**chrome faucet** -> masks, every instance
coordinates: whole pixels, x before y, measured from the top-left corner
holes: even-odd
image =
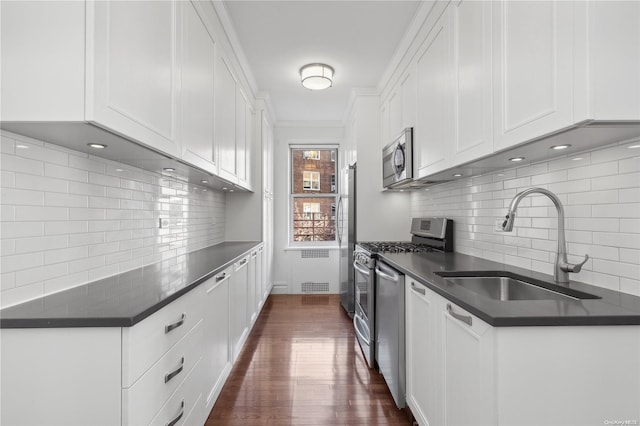
[[[572,264],[568,263],[567,259],[565,235],[564,224],[564,208],[559,198],[553,193],[543,188],[533,187],[525,190],[517,194],[511,201],[508,212],[502,225],[503,231],[508,232],[512,231],[516,215],[516,211],[520,201],[528,195],[535,193],[543,194],[552,200],[557,210],[558,222],[558,243],[555,263],[554,276],[554,280],[558,283],[569,283],[569,272],[578,273],[589,258],[588,253],[580,264]]]

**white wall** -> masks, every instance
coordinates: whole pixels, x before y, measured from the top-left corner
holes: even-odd
[[[445,216],[455,220],[455,251],[543,272],[552,275],[557,243],[557,222],[556,209],[546,196],[529,196],[522,201],[518,210],[513,233],[494,232],[496,220],[502,220],[513,197],[519,192],[531,186],[543,187],[557,194],[565,206],[567,247],[570,262],[578,262],[585,253],[591,257],[579,274],[572,274],[572,279],[640,296],[640,149],[628,149],[632,142],[628,141],[577,155],[520,167],[479,177],[463,179],[415,192],[411,196],[411,216]]]
[[[196,189],[173,177],[169,177],[6,132],[1,132],[1,195],[0,266],[1,277],[0,306],[4,307],[177,256],[201,248],[224,241],[225,225],[225,194]],[[168,228],[158,229],[159,218],[168,219]]]
[[[341,123],[279,123],[275,129],[274,160],[274,185],[276,197],[274,201],[274,293],[301,293],[300,284],[306,282],[329,283],[329,293],[339,293],[339,253],[336,246],[332,248],[323,248],[318,252],[289,248],[288,240],[289,218],[289,145],[294,144],[328,144],[341,145],[344,131]]]

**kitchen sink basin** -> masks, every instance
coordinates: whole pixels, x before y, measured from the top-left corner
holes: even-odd
[[[458,285],[477,294],[495,300],[508,301],[523,300],[536,300],[599,299],[600,297],[574,289],[521,276],[502,271],[497,272],[491,271],[466,271],[462,272],[437,272],[436,274],[444,278],[447,283]]]

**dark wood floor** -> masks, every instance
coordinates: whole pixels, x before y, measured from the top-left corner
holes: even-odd
[[[355,338],[351,321],[342,309],[337,295],[270,295],[262,312],[207,421],[206,426],[233,425],[412,425],[405,413],[397,409],[381,375],[368,368]]]

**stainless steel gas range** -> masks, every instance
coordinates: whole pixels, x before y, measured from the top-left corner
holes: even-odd
[[[385,378],[397,405],[402,408],[404,404],[404,275],[385,264],[380,255],[386,253],[405,253],[448,252],[453,251],[453,221],[445,218],[413,218],[411,226],[411,241],[395,242],[361,242],[356,244],[354,253],[355,287],[355,312],[353,320],[357,338],[370,369],[378,367]]]

